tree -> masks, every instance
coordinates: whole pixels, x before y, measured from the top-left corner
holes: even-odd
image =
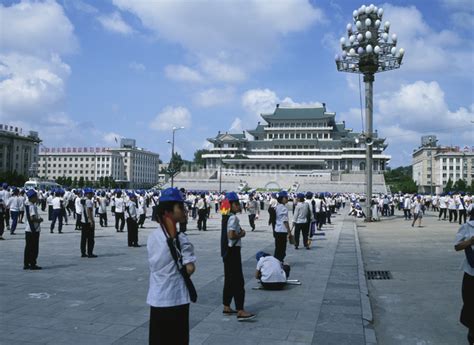
[[[403,167],[404,166],[393,169],[387,169],[384,174],[385,180],[387,185],[389,185],[392,192],[396,192],[400,191],[404,193],[416,193],[418,189],[417,185],[412,178],[412,167],[410,166]]]
[[[179,154],[175,152],[169,164],[167,170],[166,168],[166,172],[171,178],[171,176],[175,176],[180,172],[184,162],[182,158]]]
[[[79,180],[77,184],[79,188],[83,188],[85,184],[84,178],[82,175],[79,179]]]
[[[209,150],[203,149],[199,149],[194,152],[194,164],[198,165],[205,166],[205,161],[202,157],[203,154],[206,154],[210,152]]]
[[[28,179],[27,177],[16,172],[16,170],[12,172],[11,171],[0,173],[0,183],[4,182],[12,186],[22,187]]]
[[[468,190],[468,186],[466,181],[462,179],[458,180],[454,183],[453,188],[456,191],[466,191]]]
[[[451,179],[452,178],[449,178],[447,183],[444,189],[445,192],[449,192],[453,190],[453,183]]]

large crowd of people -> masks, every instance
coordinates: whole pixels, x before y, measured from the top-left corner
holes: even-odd
[[[257,316],[245,309],[245,294],[241,252],[242,243],[247,233],[240,225],[240,214],[247,214],[250,231],[266,230],[260,222],[256,223],[263,212],[268,212],[268,224],[272,230],[274,241],[274,254],[258,252],[256,277],[261,283],[263,289],[283,289],[290,272],[289,264],[285,260],[288,244],[298,250],[301,244],[307,250],[311,250],[314,236],[325,236],[324,227],[331,223],[332,216],[339,211],[356,217],[366,218],[362,205],[366,196],[353,193],[288,193],[284,191],[277,192],[225,193],[179,190],[175,188],[169,188],[162,191],[153,190],[59,189],[48,191],[11,187],[4,183],[0,187],[0,239],[4,240],[4,229],[9,230],[11,236],[15,236],[19,224],[24,224],[25,237],[24,270],[41,270],[37,263],[41,226],[44,221],[39,211],[48,216],[50,233],[63,234],[63,225],[73,221],[76,231],[81,231],[80,256],[86,258],[98,258],[94,251],[95,241],[96,217],[100,227],[108,227],[112,221],[116,232],[127,230],[127,246],[140,248],[138,232],[149,218],[157,228],[148,237],[147,247],[150,272],[150,282],[147,302],[150,306],[150,344],[189,344],[189,304],[197,300],[197,293],[190,278],[195,269],[196,253],[186,234],[187,230],[207,231],[207,220],[211,217],[222,217],[221,252],[224,269],[224,281],[222,301],[224,315],[235,315],[238,321],[253,320]],[[440,220],[462,225],[456,238],[456,250],[465,250],[463,293],[464,306],[461,320],[469,329],[469,339],[473,340],[473,305],[472,294],[465,291],[473,291],[474,261],[472,252],[474,241],[474,229],[472,195],[463,193],[449,193],[437,195],[423,195],[398,193],[374,195],[370,201],[372,221],[377,221],[384,217],[394,217],[397,210],[414,227],[417,222],[420,228],[424,213],[430,212]],[[114,215],[109,221],[107,213]],[[234,300],[235,310],[230,306]],[[189,226],[192,221],[195,226]]]

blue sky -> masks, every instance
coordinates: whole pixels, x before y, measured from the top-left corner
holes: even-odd
[[[190,160],[195,150],[204,147],[206,138],[216,135],[218,130],[238,131],[255,128],[260,112],[272,111],[276,103],[292,106],[307,106],[324,102],[330,110],[337,112],[337,119],[356,131],[362,128],[359,105],[358,76],[337,72],[334,58],[347,23],[352,21],[352,11],[364,3],[345,0],[311,1],[303,0],[181,1],[99,0],[0,1],[1,34],[0,59],[0,122],[38,130],[46,146],[113,146],[115,137],[136,137],[138,145],[160,153],[165,161],[169,159],[170,127],[183,125],[187,128],[177,134],[177,149]],[[412,149],[418,146],[422,134],[437,134],[442,145],[474,146],[474,45],[472,31],[474,20],[474,3],[470,0],[421,0],[374,3],[385,10],[384,19],[391,21],[391,32],[399,35],[399,46],[407,49],[401,69],[376,75],[374,104],[375,128],[389,143],[388,153],[392,155],[391,166],[409,165]]]

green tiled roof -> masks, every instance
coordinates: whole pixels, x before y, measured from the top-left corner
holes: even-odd
[[[264,114],[260,115],[266,120],[270,120],[297,119],[317,119],[330,118],[336,115],[332,113],[326,113],[324,107],[312,108],[285,108],[279,107],[275,109],[274,114]]]

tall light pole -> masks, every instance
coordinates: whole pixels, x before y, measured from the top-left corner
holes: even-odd
[[[348,41],[344,36],[340,39],[342,54],[337,54],[335,59],[338,71],[362,74],[364,76],[365,90],[366,133],[364,133],[366,149],[366,164],[365,168],[366,184],[366,221],[372,221],[371,207],[372,191],[373,157],[372,145],[373,143],[373,90],[374,74],[380,72],[396,69],[400,67],[404,54],[404,49],[397,50],[396,46],[397,40],[396,33],[389,37],[390,22],[387,21],[382,25],[383,9],[373,5],[367,6],[363,5],[358,9],[353,12],[353,18],[355,29],[351,23],[347,23]]]
[[[172,147],[171,155],[170,166],[169,168],[171,173],[171,187],[174,187],[174,175],[175,175],[173,159],[174,159],[174,155],[175,139],[175,132],[179,130],[184,129],[184,127],[180,126],[182,127],[173,127],[172,130],[172,139],[171,143]]]

